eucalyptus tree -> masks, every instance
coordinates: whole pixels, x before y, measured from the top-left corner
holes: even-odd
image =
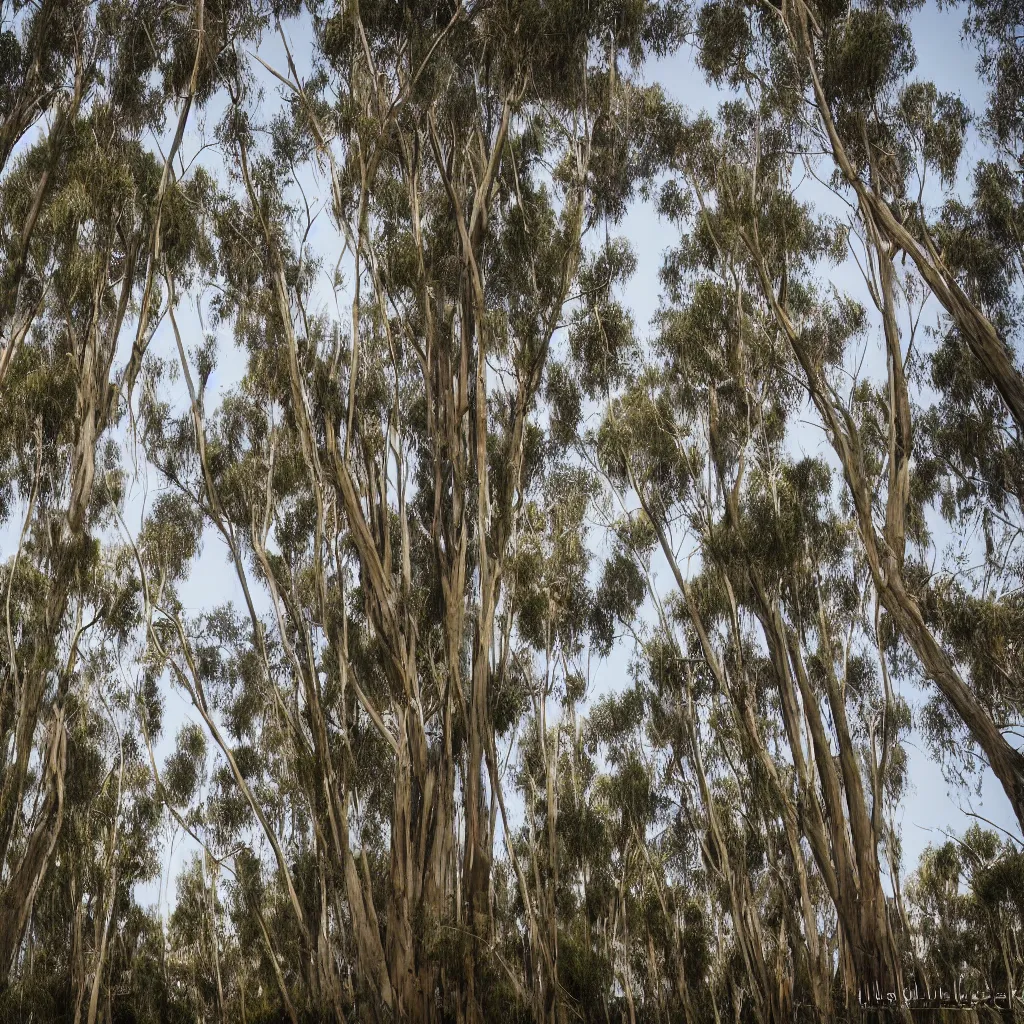
[[[931,720],[939,745],[954,747],[942,708],[949,707],[1002,784],[1018,819],[1024,822],[1024,756],[1003,733],[1019,717],[1019,680],[1011,652],[1019,614],[1016,573],[1019,505],[1009,471],[1018,458],[1021,380],[1012,347],[1015,328],[1010,279],[998,298],[980,275],[984,260],[996,259],[992,232],[967,227],[997,195],[1013,198],[981,164],[976,168],[977,202],[936,204],[954,184],[970,114],[960,99],[909,78],[916,61],[909,19],[916,5],[872,5],[841,11],[802,3],[781,8],[713,3],[700,10],[701,62],[714,81],[731,83],[749,95],[748,128],[723,134],[718,150],[688,164],[711,206],[728,211],[783,335],[788,339],[815,407],[843,468],[873,580],[884,608],[940,696]],[[854,303],[814,287],[821,216],[793,196],[797,168],[819,178],[853,207],[846,234],[877,320],[888,381],[877,388],[854,372],[850,340],[861,335],[866,313]],[[987,537],[982,570],[965,590],[952,567],[929,585],[919,552],[929,546],[929,511],[938,507],[960,536],[963,558],[973,557],[969,537],[976,527]],[[942,342],[931,354],[917,340],[922,312],[939,305]],[[930,400],[917,384],[927,370],[940,399],[924,417],[913,408]],[[856,381],[848,396],[842,376],[852,371]],[[878,428],[885,431],[880,447],[870,437]],[[737,158],[732,166],[721,163],[724,151]],[[982,445],[965,442],[981,429]]]
[[[3,520],[20,538],[3,567],[7,638],[0,660],[0,765],[0,984],[5,984],[35,897],[54,853],[64,813],[67,760],[67,701],[82,687],[81,644],[90,630],[122,631],[134,600],[133,585],[108,569],[115,556],[104,552],[106,516],[122,499],[124,482],[114,433],[127,409],[149,344],[167,306],[156,283],[160,272],[184,282],[206,244],[175,167],[192,105],[211,96],[234,36],[253,27],[249,7],[207,6],[201,0],[192,6],[45,4],[5,15],[4,138],[0,242],[3,264],[2,354],[0,358]],[[170,133],[161,155],[147,147],[149,132]],[[47,111],[52,115],[38,133],[30,127]]]
[[[984,289],[979,265],[959,258],[929,206],[931,177],[953,182],[970,113],[959,98],[910,79],[916,60],[910,17],[923,6],[916,1],[858,5],[851,8],[802,2],[778,6],[729,2],[705,4],[700,13],[704,66],[716,80],[751,86],[760,74],[765,93],[786,104],[788,114],[801,119],[833,163],[836,184],[851,197],[870,246],[905,254],[944,310],[959,341],[976,360],[979,376],[998,393],[1010,421],[1019,429],[1024,421],[1024,382],[1013,351],[1014,327],[1002,319],[998,301]],[[986,125],[997,146],[1012,146],[1019,138],[1019,42],[1009,29],[1016,13],[1012,5],[968,4],[967,32],[981,44],[979,71],[991,87]],[[996,175],[987,185],[1001,191],[1011,210],[1015,186]],[[980,194],[994,165],[983,159],[976,169]],[[986,231],[974,252],[991,258],[993,238]],[[985,195],[979,194],[978,212],[985,210]],[[1011,279],[1018,272],[1011,265],[1003,273]]]
[[[769,941],[754,909],[755,895],[717,808],[707,762],[722,756],[733,785],[761,791],[776,824],[762,826],[766,839],[775,828],[790,868],[791,900],[802,910],[791,926],[792,954],[808,989],[799,995],[823,1017],[833,1013],[829,958],[819,939],[819,908],[812,894],[820,881],[841,929],[839,974],[845,1006],[895,990],[902,973],[902,953],[883,888],[888,807],[900,796],[904,758],[898,740],[908,723],[907,710],[890,686],[880,611],[865,570],[859,532],[834,501],[827,465],[813,459],[793,460],[786,450],[802,394],[787,341],[779,331],[729,202],[731,181],[751,158],[770,182],[786,172],[776,161],[793,135],[780,119],[763,126],[743,103],[724,105],[717,125],[708,116],[678,126],[675,151],[683,174],[665,184],[662,207],[685,231],[680,245],[669,253],[663,273],[667,296],[653,359],[611,399],[593,443],[611,485],[640,506],[619,525],[619,555],[642,569],[633,587],[620,587],[620,618],[631,619],[646,587],[656,602],[660,633],[678,645],[677,724],[666,736],[677,745],[680,774],[694,776],[709,829],[709,860],[729,886],[729,913],[741,939],[750,982],[762,1019],[778,1019],[789,1013],[777,989],[778,969],[769,969]],[[784,196],[764,211],[782,222],[769,236],[774,247],[788,244],[806,260],[843,251],[824,227],[815,226]],[[821,326],[824,343],[838,344],[856,325],[836,316]],[[661,595],[650,574],[653,548],[669,569],[673,587]],[[799,296],[795,270],[788,285],[791,303]]]
[[[550,353],[581,283],[585,248],[597,228],[621,215],[637,180],[654,171],[660,93],[631,78],[649,51],[664,52],[679,35],[675,4],[603,5],[544,2],[315,8],[313,67],[301,75],[284,32],[281,66],[251,65],[283,91],[287,108],[263,125],[253,79],[239,74],[219,136],[232,177],[217,199],[218,297],[210,312],[233,329],[249,360],[243,385],[213,412],[206,409],[206,386],[216,358],[211,345],[200,346],[190,363],[183,333],[178,342],[191,405],[181,422],[149,406],[148,449],[170,483],[193,502],[224,540],[246,595],[243,641],[256,652],[250,685],[266,694],[263,717],[276,716],[276,783],[300,802],[309,838],[282,837],[205,696],[189,624],[157,604],[153,636],[210,729],[287,888],[305,965],[316,941],[286,846],[306,844],[322,866],[318,898],[337,927],[339,885],[361,1002],[410,1020],[433,1019],[441,1006],[475,1021],[489,1004],[492,929],[489,901],[500,786],[494,710],[522,670],[521,612],[504,581],[521,536],[532,529],[522,512],[547,453],[538,413]],[[327,284],[350,311],[349,323],[333,322],[318,291],[323,257],[312,244],[315,217],[303,190],[326,178],[326,211],[341,252]],[[376,885],[369,864],[386,862],[385,885]],[[433,954],[459,937],[452,957]]]
[[[555,458],[543,471],[524,504],[521,529],[516,531],[507,570],[508,605],[514,614],[505,616],[514,663],[501,684],[510,697],[528,705],[515,763],[515,787],[525,809],[517,841],[508,846],[508,855],[516,878],[530,936],[529,975],[535,1020],[562,1019],[566,1012],[562,992],[569,992],[570,1005],[579,992],[560,977],[561,921],[566,893],[574,884],[562,872],[580,869],[574,857],[566,861],[567,829],[561,819],[561,804],[571,786],[578,805],[580,776],[588,771],[581,762],[582,724],[576,710],[584,695],[593,596],[588,579],[590,560],[587,516],[597,488],[591,472]],[[506,808],[500,776],[494,777],[494,809],[505,832],[516,827]],[[496,738],[505,732],[504,714],[494,724]],[[578,825],[570,817],[569,832]]]
[[[112,1002],[134,1002],[136,981],[157,964],[159,925],[136,901],[135,885],[149,881],[156,874],[159,809],[152,787],[145,754],[138,741],[128,685],[110,685],[119,673],[124,655],[109,638],[93,632],[81,645],[81,685],[69,697],[66,708],[68,770],[65,784],[63,824],[54,849],[53,861],[39,887],[25,933],[23,962],[0,1002],[0,1015],[10,1015],[27,1004],[42,1019],[66,1019],[93,1024],[107,1015]]]
[[[994,832],[974,824],[961,837],[953,836],[939,846],[928,846],[907,886],[907,898],[919,927],[926,958],[927,993],[934,996],[943,990],[957,998],[972,995],[985,999],[1001,993],[1011,1001],[1020,988],[1021,912],[1024,907],[1020,849]]]

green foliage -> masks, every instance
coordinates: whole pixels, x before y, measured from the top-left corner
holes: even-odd
[[[860,1019],[863,993],[960,978],[979,991],[1021,990],[1024,865],[1015,837],[974,825],[905,866],[900,832],[912,743],[929,746],[951,779],[975,784],[986,759],[1014,801],[1023,697],[1022,425],[1011,399],[1020,377],[1022,82],[1018,0],[969,0],[965,26],[988,97],[983,112],[915,76],[920,1],[518,0],[101,2],[8,4],[0,18],[0,719],[0,1021],[288,1021],[750,1022]],[[629,215],[646,203],[674,234],[658,271],[659,305],[648,327],[627,300],[649,239],[631,238]],[[690,61],[719,92],[714,112],[690,112],[655,79],[662,59]]]

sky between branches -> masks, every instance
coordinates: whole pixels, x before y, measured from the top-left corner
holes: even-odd
[[[990,771],[983,772],[977,791],[951,785],[917,731],[907,740],[910,786],[898,812],[902,828],[904,872],[912,871],[926,845],[944,841],[944,831],[962,831],[974,813],[1000,829],[1013,830],[1013,815],[1002,789]],[[962,11],[926,6],[913,17],[912,25],[918,58],[917,77],[934,82],[940,90],[958,93],[973,111],[983,109],[984,89],[974,70],[976,53],[961,37]],[[659,267],[665,250],[675,242],[676,230],[658,216],[653,203],[635,199],[617,232],[629,240],[637,257],[637,271],[624,289],[625,303],[632,312],[641,340],[650,333],[650,322],[660,303]],[[189,614],[242,600],[241,589],[223,544],[207,529],[201,553],[179,594]],[[649,63],[644,77],[661,85],[672,100],[682,103],[690,112],[713,111],[727,95],[706,82],[688,45],[670,57]],[[174,906],[174,879],[196,847],[180,831],[163,848],[163,876],[144,886],[139,895],[142,902],[160,903],[163,910]],[[624,637],[603,662],[592,661],[589,699],[628,686],[631,642]],[[208,148],[220,109],[213,103],[204,118],[191,126],[181,151],[184,166],[197,159],[217,173],[217,154]],[[220,361],[211,379],[208,400],[213,404],[236,384],[244,370],[244,355],[235,348],[225,327]],[[172,751],[179,727],[196,717],[185,696],[168,685],[164,729],[155,751],[159,761]],[[155,497],[156,477],[138,451],[138,470],[129,495],[125,518],[129,529],[136,527]],[[789,438],[795,454],[820,455],[835,467],[837,463],[819,427],[809,414]],[[841,216],[841,205],[822,184],[807,176],[796,195]],[[867,297],[856,266],[849,259],[833,273],[832,284],[857,297]],[[197,342],[210,327],[186,300],[178,314],[179,324]],[[272,67],[285,67],[285,54],[280,39],[269,33],[256,55]],[[169,325],[161,325],[150,349],[155,355],[178,361]],[[309,240],[319,251],[328,253],[341,239],[333,238],[324,213]],[[973,129],[969,134],[961,169],[973,167],[984,146]],[[301,76],[303,56],[311,50],[290,26],[289,43]],[[261,73],[267,105],[281,103],[280,88],[269,73]],[[0,535],[0,549],[10,551],[16,542],[16,516]],[[924,702],[924,692],[904,684],[903,695],[915,709]],[[595,574],[605,549],[599,530],[595,530]],[[933,301],[925,310],[923,321],[934,323],[938,312]],[[335,303],[325,279],[321,299],[330,309]],[[187,396],[180,380],[174,398],[184,408]],[[659,578],[667,579],[667,567],[656,558],[653,565]],[[942,523],[934,522],[937,539],[942,538]],[[886,372],[883,364],[866,372]],[[870,333],[864,344],[872,348]],[[640,615],[650,616],[649,606]]]

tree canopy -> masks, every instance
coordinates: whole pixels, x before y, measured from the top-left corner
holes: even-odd
[[[1024,1005],[1024,67],[1022,9],[1007,0],[953,4],[980,107],[917,74],[921,27],[949,12],[906,0],[0,0],[0,1020],[102,1024],[313,1022],[698,1024],[913,1020],[921,1008],[969,1007],[958,1020],[1020,1019]],[[914,748],[964,797],[990,777],[1010,811],[1001,825],[970,812],[911,864],[902,852]],[[653,318],[628,300],[641,266],[633,216],[646,208],[664,231]],[[672,64],[704,77],[717,106],[696,111],[657,69]]]

